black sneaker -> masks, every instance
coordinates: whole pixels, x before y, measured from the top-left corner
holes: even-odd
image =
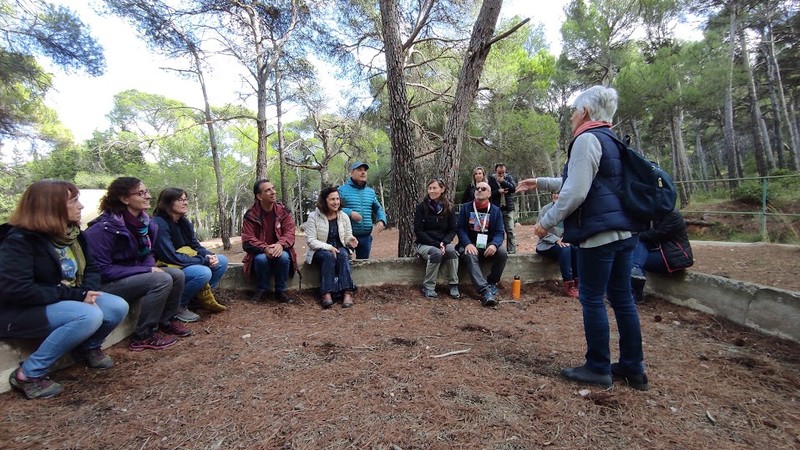
[[[605,375],[597,373],[583,366],[579,367],[562,369],[560,373],[563,377],[576,382],[584,384],[597,385],[601,386],[605,388],[610,388],[612,385],[612,375]]]
[[[637,374],[633,374],[619,363],[613,363],[611,366],[612,375],[615,379],[625,381],[628,386],[636,390],[645,391],[649,389],[649,384],[648,379],[645,373]]]
[[[483,295],[483,299],[481,301],[482,305],[486,307],[489,307],[497,305],[497,300],[495,299],[495,295],[491,289],[487,287],[484,291]]]
[[[284,303],[289,304],[294,303],[294,299],[290,296],[284,291],[282,292],[276,292],[275,295],[276,300],[280,303]]]
[[[28,378],[24,380],[19,378],[20,369],[16,368],[9,376],[9,382],[12,387],[22,392],[27,399],[49,398],[59,394],[63,391],[63,387],[59,384],[53,381],[46,376],[35,378]]]
[[[254,294],[250,299],[251,302],[260,303],[265,301],[265,297],[267,297],[268,296],[270,292],[265,290],[257,290]]]

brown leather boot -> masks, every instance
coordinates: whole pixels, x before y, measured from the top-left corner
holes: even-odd
[[[573,298],[578,298],[579,296],[577,285],[575,280],[570,280],[568,281],[564,281],[562,293],[566,296]]]
[[[209,285],[210,284],[206,284],[195,297],[199,306],[213,313],[221,312],[227,310],[226,306],[222,305],[217,302],[211,289]]]

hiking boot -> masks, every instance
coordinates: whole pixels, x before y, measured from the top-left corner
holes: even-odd
[[[459,299],[461,296],[459,289],[459,287],[457,284],[453,284],[449,286],[449,294],[451,298],[455,299]]]
[[[199,306],[204,309],[210,312],[215,313],[225,311],[227,307],[217,302],[214,294],[210,286],[206,284],[195,297]]]
[[[276,291],[275,296],[276,300],[280,303],[290,304],[294,303],[295,300],[284,291],[277,293]]]
[[[72,351],[73,357],[76,361],[84,361],[89,368],[102,369],[107,369],[113,366],[113,361],[111,357],[104,353],[104,352],[100,347],[95,349],[83,350],[76,349]]]
[[[585,365],[579,367],[562,369],[560,373],[564,377],[570,380],[580,383],[594,385],[598,385],[607,388],[612,387],[612,378],[610,374],[606,375],[597,373],[585,367]]]
[[[433,290],[423,287],[421,290],[422,294],[427,298],[438,298],[438,294]]]
[[[645,373],[635,374],[631,372],[619,363],[613,363],[611,366],[612,377],[626,382],[628,386],[636,390],[645,391],[649,389],[649,384],[648,379]]]
[[[481,301],[482,305],[486,307],[489,307],[494,306],[497,304],[497,300],[495,299],[495,295],[489,287],[487,287],[484,291],[483,295],[483,299]]]
[[[159,350],[167,348],[173,345],[177,342],[177,338],[169,336],[166,336],[158,332],[154,332],[150,337],[143,339],[139,339],[131,338],[129,346],[129,350],[134,351],[141,351],[147,349]]]
[[[182,322],[187,323],[195,322],[199,320],[200,316],[187,308],[183,307],[179,309],[179,311],[174,318]]]
[[[568,297],[575,298],[579,297],[578,289],[576,284],[574,280],[570,280],[568,281],[564,281],[562,291],[563,295]]]
[[[493,296],[497,296],[499,294],[500,290],[500,289],[497,284],[493,283],[489,283],[487,287],[492,293]]]
[[[633,267],[631,271],[631,278],[634,279],[638,280],[645,281],[646,279],[645,275],[641,268],[637,267]]]
[[[192,331],[182,323],[178,320],[173,319],[159,326],[160,331],[166,334],[169,334],[181,337],[187,337],[192,335]]]
[[[641,303],[644,299],[644,293],[645,279],[642,279],[631,277],[631,289],[633,298],[636,303]]]
[[[59,394],[63,391],[63,387],[59,384],[53,381],[46,376],[35,378],[28,377],[24,380],[20,378],[21,372],[20,368],[16,368],[9,376],[9,382],[12,387],[22,392],[27,399],[49,398]]]

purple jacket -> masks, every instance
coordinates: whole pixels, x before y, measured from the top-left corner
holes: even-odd
[[[155,260],[152,252],[142,258],[139,254],[137,240],[126,227],[122,216],[105,211],[97,218],[89,223],[89,227],[83,233],[89,245],[97,265],[100,269],[103,283],[119,280],[134,275],[150,272],[155,265]],[[151,242],[155,243],[158,229],[156,224],[151,221],[149,225],[149,234]]]

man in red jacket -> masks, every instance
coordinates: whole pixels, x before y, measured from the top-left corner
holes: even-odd
[[[294,249],[295,237],[295,224],[289,211],[280,203],[276,201],[276,193],[273,184],[264,178],[256,182],[253,188],[255,203],[245,214],[242,227],[242,245],[246,254],[243,260],[245,276],[249,279],[256,278],[258,289],[252,300],[261,302],[270,291],[270,275],[275,279],[274,292],[275,299],[282,303],[290,303],[294,301],[286,292],[286,279],[294,275],[297,267],[297,257]]]

